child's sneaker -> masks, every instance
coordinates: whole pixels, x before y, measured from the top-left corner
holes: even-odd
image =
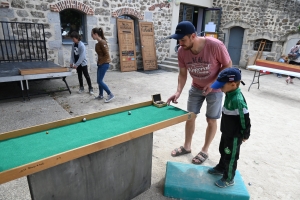
[[[96,96],[95,99],[97,100],[101,100],[105,97],[98,95],[100,96]]]
[[[221,178],[221,179],[215,182],[215,185],[221,188],[224,188],[229,186],[233,186],[234,184],[234,180],[228,181],[227,181],[223,178]]]
[[[208,171],[209,174],[218,175],[223,175],[224,172],[220,170],[216,169],[216,167],[212,168],[211,167]]]
[[[111,92],[110,96],[109,94],[107,99],[105,99],[105,103],[107,103],[111,101],[111,100],[115,98],[115,97]]]
[[[80,94],[84,92],[84,88],[82,87],[81,86],[78,92]]]
[[[93,88],[91,88],[90,90],[89,88],[89,93],[90,95],[94,95]]]

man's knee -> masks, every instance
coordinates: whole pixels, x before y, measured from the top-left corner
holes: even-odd
[[[195,123],[196,117],[198,116],[194,117],[191,117],[191,119],[189,119],[185,122],[188,123]]]
[[[206,120],[209,126],[213,126],[217,125],[217,119],[214,119],[206,118]]]

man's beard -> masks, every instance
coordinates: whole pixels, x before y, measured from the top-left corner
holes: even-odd
[[[193,44],[189,45],[191,46],[182,46],[182,48],[184,48],[186,50],[191,50],[193,46]]]

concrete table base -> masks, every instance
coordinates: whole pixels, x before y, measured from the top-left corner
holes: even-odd
[[[31,175],[27,176],[32,199],[37,200],[41,199],[45,200],[49,199],[54,200],[68,199],[77,200],[98,200],[102,199],[109,200],[122,200],[131,199],[150,188],[151,184],[152,153],[153,137],[152,133],[129,141],[85,156],[48,169]]]

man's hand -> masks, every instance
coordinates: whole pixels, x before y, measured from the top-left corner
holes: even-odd
[[[177,92],[169,98],[166,103],[168,104],[166,105],[170,105],[171,100],[172,102],[173,103],[177,104],[178,103],[177,100],[180,96],[181,95]]]
[[[73,68],[73,64],[70,64],[70,68]]]
[[[212,91],[212,87],[211,89],[210,85],[208,85],[203,88],[203,93],[201,93],[205,96],[211,92]]]
[[[74,64],[72,65],[73,67],[72,68],[76,69],[78,67]]]

